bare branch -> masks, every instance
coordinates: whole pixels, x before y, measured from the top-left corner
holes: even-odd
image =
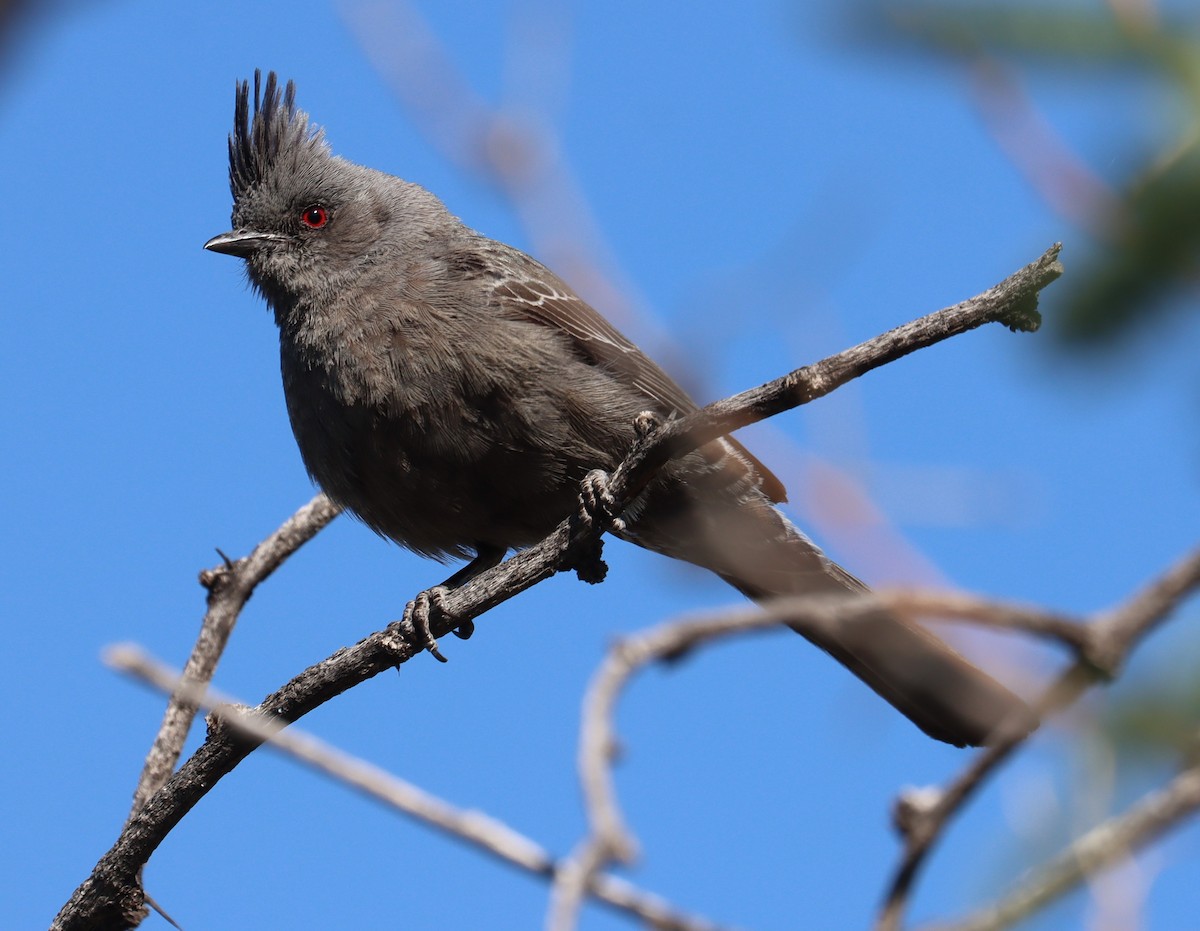
[[[1026,92],[1014,70],[996,56],[979,54],[969,62],[969,86],[984,125],[992,134],[998,146],[1047,205],[1061,216],[1102,238],[1121,211],[1120,197],[1099,174],[1091,170],[1038,108]]]
[[[846,626],[882,607],[896,613],[935,615],[1030,633],[1062,644],[1073,650],[1076,660],[1044,693],[1033,710],[1037,720],[1071,705],[1089,686],[1106,679],[1151,628],[1164,620],[1186,595],[1200,586],[1200,549],[1184,559],[1117,608],[1101,614],[1087,625],[1052,612],[955,593],[883,591],[850,599],[795,597],[700,618],[690,618],[653,628],[615,645],[594,677],[585,700],[580,742],[579,767],[590,831],[571,856],[571,869],[561,870],[552,897],[548,926],[556,931],[572,930],[589,878],[614,861],[627,861],[635,855],[636,842],[622,818],[612,776],[613,748],[618,745],[614,722],[616,703],[635,673],[650,663],[673,658],[720,637],[773,627],[782,623],[810,630],[828,625]],[[1022,744],[1031,731],[1031,721],[1025,715],[1002,724],[991,745],[983,750],[947,788],[911,790],[897,799],[896,822],[907,842],[879,922],[879,928],[898,929],[917,872],[948,822],[989,775]],[[1169,812],[1175,821],[1195,808],[1185,782],[1171,804],[1145,799],[1145,815],[1132,822],[1149,837],[1166,829],[1168,821],[1155,821],[1153,813]]]
[[[633,677],[646,665],[680,656],[686,651],[725,636],[780,627],[781,623],[795,624],[799,628],[810,629],[836,623],[853,623],[855,617],[878,608],[879,600],[871,594],[851,598],[802,596],[671,622],[643,631],[614,645],[594,675],[584,700],[578,764],[590,834],[580,843],[558,875],[552,893],[547,927],[553,931],[572,931],[585,892],[598,874],[614,861],[631,862],[636,855],[637,843],[625,825],[617,799],[612,772],[615,749],[619,743],[615,730],[615,705]]]
[[[989,323],[1000,322],[1014,330],[1033,331],[1040,326],[1037,304],[1039,292],[1063,273],[1058,257],[1062,245],[1056,243],[1034,262],[978,296],[923,317],[773,381],[709,405],[691,415],[670,422],[635,447],[613,476],[609,491],[619,500],[631,500],[663,463],[730,432],[822,397],[849,381],[915,351]]]
[[[1023,632],[1063,645],[1078,654],[1084,651],[1088,640],[1088,629],[1075,617],[1060,614],[1036,607],[983,599],[967,593],[931,592],[901,589],[881,590],[876,593],[891,612],[903,616],[921,616],[929,619],[955,623],[969,623],[997,629]]]
[[[108,665],[162,691],[182,698],[193,707],[211,712],[210,727],[224,727],[280,751],[294,759],[390,807],[527,872],[553,880],[564,867],[534,841],[482,812],[461,809],[374,765],[330,745],[312,735],[263,716],[234,699],[204,685],[186,682],[182,676],[134,645],[122,645],[106,649],[104,659]],[[602,874],[595,876],[585,892],[616,909],[634,914],[654,927],[694,931],[720,931],[720,927],[704,919],[682,913],[664,900],[619,878]]]
[[[1115,676],[1131,651],[1143,637],[1160,624],[1180,603],[1200,586],[1200,548],[1176,562],[1172,568],[1149,584],[1139,593],[1110,612],[1093,627],[1087,658],[1104,676]]]
[[[341,509],[321,493],[294,514],[244,558],[201,573],[200,582],[208,589],[207,608],[198,637],[180,680],[183,688],[201,688],[210,682],[241,611],[256,587],[298,549],[339,514]],[[146,759],[134,796],[131,815],[139,811],[147,799],[164,784],[177,764],[196,712],[195,706],[177,694],[172,694],[158,732]]]
[[[1099,825],[1082,836],[1051,861],[1033,872],[1028,879],[1001,900],[945,928],[957,931],[993,931],[1008,927],[1066,893],[1086,878],[1118,862],[1180,824],[1184,819],[1200,810],[1200,763],[1183,771],[1164,787],[1142,798],[1126,812]]]
[[[612,773],[613,748],[619,745],[614,722],[617,701],[637,672],[651,663],[676,658],[688,651],[726,636],[773,628],[785,623],[819,636],[822,630],[834,625],[845,628],[883,608],[890,612],[954,617],[1037,634],[1065,644],[1078,652],[1082,648],[1081,627],[1058,614],[959,593],[905,591],[878,591],[850,599],[806,596],[776,599],[757,607],[725,610],[711,615],[686,618],[644,631],[613,646],[594,677],[585,697],[578,763],[590,833],[571,856],[573,868],[560,873],[554,889],[548,926],[559,931],[571,930],[590,877],[614,861],[628,862],[636,854],[636,842],[626,827],[617,801]],[[940,791],[917,806],[908,798],[902,806],[907,821],[927,815],[944,797]],[[1029,731],[1031,721],[1011,721],[1001,731],[1021,738]]]
[[[710,405],[686,417],[670,422],[641,439],[612,476],[608,488],[619,509],[632,500],[666,462],[733,430],[823,396],[853,378],[911,352],[991,322],[1001,322],[1013,329],[1036,329],[1039,319],[1036,308],[1039,291],[1061,275],[1057,244],[1035,261],[975,298],[927,316],[760,387]],[[169,832],[203,795],[258,745],[258,741],[219,732],[210,735],[203,746],[132,816],[118,840],[62,909],[52,928],[131,928],[144,900],[136,874]],[[445,595],[445,615],[432,624],[434,636],[441,636],[562,569],[578,565],[581,557],[593,553],[603,526],[586,524],[573,514],[545,539]],[[262,702],[257,710],[267,717],[290,723],[349,688],[422,652],[424,639],[407,623],[395,623],[304,671]]]
[[[1200,586],[1200,552],[1198,548],[1119,606],[1103,613],[1084,627],[1085,637],[1076,659],[1045,692],[1034,708],[1041,719],[1074,703],[1086,690],[1098,682],[1110,680],[1143,637],[1162,622],[1183,599]],[[956,779],[948,785],[934,803],[915,807],[901,799],[898,807],[906,814],[901,824],[906,846],[888,889],[877,927],[882,931],[898,931],[918,872],[948,823],[984,780],[1025,741],[1027,735],[1013,722],[1005,722],[989,747],[976,756]]]

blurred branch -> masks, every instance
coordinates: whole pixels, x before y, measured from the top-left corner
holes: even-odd
[[[949,592],[928,593],[923,591],[898,589],[881,592],[887,599],[889,610],[900,616],[920,616],[927,619],[970,623],[1002,630],[1020,631],[1064,646],[1077,653],[1086,648],[1087,630],[1076,617],[1059,614],[1039,607],[983,599],[969,594]]]
[[[802,596],[778,599],[761,605],[679,620],[643,631],[614,645],[593,677],[584,701],[578,759],[578,767],[590,832],[571,855],[572,869],[562,869],[555,884],[547,926],[555,931],[571,931],[590,880],[612,862],[632,862],[638,844],[625,824],[617,798],[612,771],[619,742],[614,723],[617,702],[638,672],[652,663],[676,660],[693,650],[723,638],[790,625],[818,641],[829,636],[821,632],[835,628],[843,631],[882,609],[894,613],[946,616],[1046,636],[1074,647],[1077,639],[1069,631],[1078,627],[1061,616],[1041,609],[1015,605],[961,593],[880,590],[851,598]],[[1011,722],[1013,731],[1029,732],[1032,721]]]
[[[190,682],[134,645],[122,645],[105,650],[106,664],[168,694],[183,698],[192,707],[211,712],[210,728],[225,728],[276,749],[297,761],[400,812],[512,865],[538,876],[553,880],[563,867],[536,842],[482,812],[461,809],[376,766],[337,749],[311,735],[268,718],[198,682]],[[620,911],[631,913],[656,927],[692,931],[720,931],[719,927],[704,919],[683,914],[661,899],[611,875],[596,875],[585,892]]]
[[[398,0],[385,3],[342,0],[343,17],[377,72],[407,108],[415,124],[449,160],[493,188],[505,199],[527,233],[538,256],[623,330],[636,321],[644,337],[648,327],[643,315],[636,315],[629,297],[635,288],[611,269],[617,267],[584,193],[573,174],[552,125],[541,113],[491,105],[472,88],[469,80],[414,3]],[[650,339],[638,338],[638,343],[652,348],[668,340],[664,333],[655,330]],[[664,353],[651,351],[651,357],[662,358]]]
[[[1156,0],[1108,0],[1109,5],[1117,19],[1126,30],[1149,30],[1157,27],[1159,20],[1159,13]]]
[[[1041,719],[1074,703],[1090,686],[1115,678],[1141,638],[1163,622],[1184,598],[1200,587],[1200,550],[1196,550],[1119,606],[1099,614],[1084,626],[1085,633],[1076,649],[1076,659],[1043,694],[1035,704],[1035,711]],[[897,801],[897,822],[905,841],[905,847],[889,888],[877,926],[880,931],[899,931],[915,880],[928,855],[948,823],[981,784],[1027,737],[1016,722],[1005,722],[993,738],[993,743],[979,753],[949,785],[939,791],[926,789],[904,795]]]
[[[1168,785],[1143,797],[1126,812],[1097,826],[1079,838],[1050,862],[1032,872],[1028,879],[1002,899],[953,924],[946,926],[946,931],[994,931],[1011,926],[1069,891],[1090,876],[1124,859],[1173,828],[1200,809],[1200,761],[1178,774]]]
[[[997,144],[1040,196],[1059,214],[1093,235],[1102,238],[1121,211],[1120,198],[1101,177],[1090,169],[1035,106],[1012,69],[994,56],[982,54],[970,62],[971,85],[979,112]]]
[[[824,396],[848,381],[913,352],[992,322],[999,322],[1014,330],[1036,330],[1041,323],[1037,308],[1039,292],[1062,274],[1057,244],[1032,263],[976,297],[931,314],[761,386],[707,406],[685,417],[672,420],[642,437],[607,482],[614,513],[620,513],[667,462],[736,429]],[[258,745],[259,741],[219,730],[209,734],[204,744],[129,820],[118,839],[61,910],[52,927],[58,931],[83,928],[112,929],[137,926],[145,898],[136,877],[141,868],[169,832],[200,799]],[[442,636],[546,578],[596,558],[597,542],[606,527],[575,514],[567,518],[545,539],[446,594],[442,602],[444,612],[430,624],[433,636]],[[307,669],[265,699],[256,710],[269,719],[289,724],[349,688],[424,651],[426,635],[406,622],[397,622]]]
[[[615,729],[616,704],[634,676],[649,664],[671,660],[717,639],[788,624],[821,640],[821,631],[835,626],[843,630],[880,609],[903,615],[937,616],[1045,637],[1074,651],[1077,662],[1048,689],[1036,706],[1033,720],[1025,715],[1003,722],[992,742],[947,789],[906,790],[897,801],[895,819],[907,845],[879,924],[880,929],[898,929],[918,868],[939,834],[984,779],[1032,734],[1034,722],[1067,706],[1093,683],[1114,678],[1127,657],[1148,631],[1163,622],[1184,597],[1200,586],[1200,553],[1199,549],[1121,605],[1082,625],[1052,611],[956,593],[913,591],[879,591],[850,599],[802,596],[662,625],[625,639],[613,647],[593,678],[584,701],[578,764],[589,829],[555,882],[547,926],[555,931],[572,931],[585,893],[594,877],[614,862],[631,862],[638,847],[622,816],[612,772],[618,740]],[[1200,806],[1200,773],[1198,769],[1190,781],[1182,779],[1165,798],[1148,798],[1105,836],[1109,845],[1133,837],[1149,839]],[[1093,872],[1120,854],[1117,850],[1085,840],[1090,853],[1077,877]],[[1046,898],[1062,890],[1065,874],[1061,867],[1034,887]]]
[[[852,624],[856,616],[877,609],[881,600],[875,595],[863,595],[848,600],[843,597],[798,597],[664,624],[628,637],[613,646],[592,679],[584,700],[578,759],[578,767],[589,828],[588,836],[583,839],[555,880],[546,927],[555,931],[573,931],[586,890],[610,863],[633,861],[638,845],[624,822],[617,799],[612,769],[619,742],[614,728],[616,704],[634,676],[650,663],[677,659],[688,651],[727,636],[777,628],[784,623],[795,625],[800,632],[836,624]]]

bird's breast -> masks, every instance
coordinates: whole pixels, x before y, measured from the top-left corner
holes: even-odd
[[[587,469],[596,466],[595,455],[577,450],[555,405],[539,393],[535,397],[487,367],[463,366],[466,357],[446,350],[425,352],[413,349],[420,337],[397,329],[395,337],[375,341],[387,351],[372,356],[351,346],[314,348],[282,342],[282,373],[289,417],[303,461],[311,477],[328,494],[379,533],[425,555],[462,557],[481,543],[508,548],[528,545],[548,533],[572,509],[580,480]]]

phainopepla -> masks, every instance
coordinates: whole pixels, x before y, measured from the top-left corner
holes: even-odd
[[[544,266],[522,252],[467,229],[437,198],[416,184],[332,156],[322,134],[295,105],[292,82],[281,92],[276,76],[255,74],[253,99],[247,81],[237,84],[234,129],[229,139],[233,231],[212,238],[205,248],[245,259],[250,280],[273,310],[280,332],[282,375],[290,421],[307,470],[324,491],[378,533],[426,556],[474,558],[446,584],[455,585],[499,561],[507,550],[538,542],[577,506],[582,481],[592,469],[613,470],[635,442],[635,417],[647,410],[664,419],[696,410],[696,405],[670,377]],[[786,496],[780,481],[735,441],[726,437],[671,463],[624,513],[617,534],[638,545],[710,569],[751,598],[810,593],[858,593],[865,587],[829,559],[773,506]],[[1024,706],[1019,699],[923,629],[881,612],[827,634],[806,634],[931,736],[960,746],[983,743],[1002,718]]]

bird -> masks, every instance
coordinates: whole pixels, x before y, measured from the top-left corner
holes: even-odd
[[[272,311],[279,330],[282,382],[291,426],[307,473],[326,494],[378,534],[428,558],[470,560],[437,591],[461,585],[514,550],[536,544],[577,508],[587,477],[613,470],[635,444],[638,418],[672,419],[699,409],[678,383],[549,269],[524,252],[471,230],[425,187],[333,155],[323,131],[296,105],[295,84],[255,71],[254,82],[236,81],[234,126],[228,142],[232,229],[205,242],[206,249],[244,259],[249,281]],[[776,507],[787,498],[782,482],[735,439],[725,436],[669,463],[610,525],[617,537],[711,571],[753,600],[810,594],[837,598],[859,596],[867,587],[832,560]],[[1004,721],[1019,720],[1028,712],[1021,699],[924,628],[880,609],[843,624],[799,630],[933,738],[958,746],[983,745]]]

